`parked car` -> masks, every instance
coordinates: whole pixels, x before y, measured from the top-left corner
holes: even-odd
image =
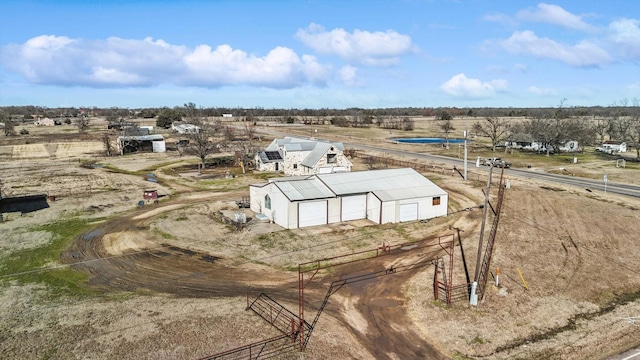
[[[511,163],[504,161],[499,157],[490,157],[492,158],[487,158],[483,160],[482,164],[486,166],[501,167],[510,168],[511,164]]]

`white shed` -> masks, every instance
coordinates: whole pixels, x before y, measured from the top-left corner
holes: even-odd
[[[250,185],[250,208],[257,213],[263,213],[274,222],[286,228],[294,228],[343,222],[352,220],[367,219],[379,224],[421,220],[447,215],[448,203],[448,194],[439,187],[411,168],[338,173],[270,179],[267,184]]]

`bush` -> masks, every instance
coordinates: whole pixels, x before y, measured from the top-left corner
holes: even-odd
[[[29,133],[29,132],[26,128],[22,128],[20,131],[20,134],[23,135],[28,135]]]

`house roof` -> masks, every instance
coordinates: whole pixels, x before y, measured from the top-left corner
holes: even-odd
[[[341,151],[344,151],[344,145],[340,142],[333,142],[318,140],[313,140],[301,138],[290,137],[286,137],[281,139],[274,139],[270,145],[263,152],[274,152],[283,150],[287,152],[304,151],[309,152],[302,161],[301,164],[308,167],[314,167],[317,163],[331,147],[334,147]],[[261,160],[264,160],[261,151],[260,154]]]
[[[606,141],[602,144],[605,145],[620,145],[624,144],[627,145],[623,142],[617,141]]]
[[[445,191],[411,168],[393,169],[325,174],[298,177],[294,179],[288,178],[277,178],[269,180],[292,201],[296,201],[329,198],[340,196],[373,193],[383,201],[387,201],[448,195]],[[251,185],[255,186],[265,186],[263,185]]]
[[[317,162],[326,154],[329,149],[333,147],[331,143],[316,143],[312,151],[305,157],[301,163],[304,166],[310,167],[314,167]]]
[[[159,134],[154,134],[150,135],[130,136],[120,136],[118,137],[118,141],[123,140],[130,140],[149,141],[160,140],[164,140],[163,136]]]
[[[279,162],[283,160],[281,152],[278,149],[277,151],[265,150],[266,151],[262,151],[258,152],[258,155],[263,163],[272,162]]]
[[[400,169],[392,169],[369,171],[352,172],[325,174],[316,175],[324,183],[337,195],[363,194],[364,193],[372,192],[383,201],[398,200],[413,198],[428,197],[442,195],[448,195],[445,191],[423,176],[411,168],[404,168]]]

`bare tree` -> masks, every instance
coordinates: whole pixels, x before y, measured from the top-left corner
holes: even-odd
[[[633,103],[633,108],[631,111],[631,116],[630,116],[632,124],[630,128],[630,145],[636,149],[636,158],[640,161],[640,102],[635,97]]]
[[[111,142],[109,136],[109,134],[105,132],[103,135],[103,143],[105,147],[105,154],[108,158],[109,157],[114,155],[114,150]]]
[[[87,130],[89,129],[89,124],[90,122],[88,118],[83,117],[79,117],[74,120],[75,124],[78,129],[79,132],[82,133]]]
[[[449,117],[443,117],[439,123],[439,126],[443,133],[444,133],[445,139],[446,148],[448,149],[449,147],[449,136],[451,132],[455,130],[455,129],[452,123],[452,119],[449,115]]]
[[[604,141],[604,139],[607,132],[607,124],[604,118],[595,118],[591,123],[591,130],[599,137],[598,141],[601,145]]]
[[[476,133],[489,137],[491,141],[492,147],[492,151],[495,151],[496,146],[501,143],[505,141],[510,134],[510,130],[511,126],[508,121],[499,117],[485,117],[484,121],[481,122],[479,121],[474,124],[473,129]]]
[[[193,119],[189,121],[196,126],[196,130],[185,133],[185,136],[189,142],[185,152],[188,154],[197,156],[201,161],[202,167],[204,168],[206,164],[206,157],[217,151],[220,145],[212,139],[215,134],[213,127],[208,123],[202,119]]]
[[[7,117],[4,120],[3,118],[4,126],[4,132],[5,136],[12,136],[16,135],[15,128],[15,124],[12,119],[11,119]]]

